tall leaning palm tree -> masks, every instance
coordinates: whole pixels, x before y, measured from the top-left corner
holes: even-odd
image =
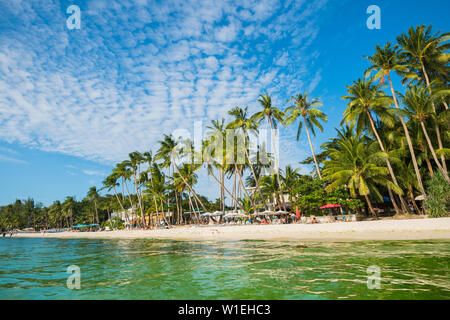
[[[413,86],[407,91],[403,97],[403,101],[406,107],[406,111],[409,116],[419,122],[434,160],[442,173],[447,182],[450,183],[450,179],[447,173],[439,160],[438,161],[437,155],[427,131],[425,123],[428,118],[432,118],[430,119],[433,120],[434,116],[431,105],[433,97],[429,95],[424,87]]]
[[[284,123],[285,119],[285,113],[277,107],[273,106],[270,95],[266,93],[265,95],[260,95],[260,98],[258,100],[262,108],[262,110],[254,114],[251,118],[260,122],[266,118],[271,130],[271,136],[274,158],[274,165],[278,183],[280,193],[282,195],[280,175],[279,174],[279,167],[276,147],[275,146],[275,138],[274,131],[277,127],[277,122]],[[286,205],[284,200],[284,196],[281,196],[282,200],[284,209],[286,212]]]
[[[356,133],[359,134],[368,129],[375,137],[381,150],[386,153],[386,149],[378,132],[372,112],[376,114],[379,120],[389,125],[393,125],[393,115],[388,107],[392,101],[390,97],[385,95],[378,85],[373,84],[373,79],[358,79],[353,85],[347,86],[348,95],[341,98],[349,100],[347,109],[344,112],[344,116],[343,121],[349,123],[356,123]],[[395,186],[399,188],[398,182],[393,170],[390,160],[387,156],[385,160],[390,175]],[[401,192],[399,196],[403,211],[408,212]],[[400,213],[395,204],[395,200],[391,199],[398,214]]]
[[[380,83],[384,82],[384,77],[387,76],[391,92],[396,109],[400,110],[398,102],[391,78],[391,71],[403,72],[407,71],[407,68],[400,57],[399,49],[398,46],[391,46],[390,42],[387,42],[383,48],[377,45],[375,54],[371,57],[367,57],[367,58],[371,64],[370,68],[366,72],[366,76],[369,76],[372,71],[377,71],[374,79],[380,78]],[[425,196],[425,191],[423,185],[421,174],[419,168],[408,128],[404,119],[400,113],[398,117],[401,123],[407,142],[419,188],[423,196]]]
[[[325,113],[318,109],[322,104],[319,99],[320,98],[315,98],[309,101],[307,96],[309,92],[305,92],[305,94],[298,94],[291,98],[292,106],[287,108],[285,113],[290,113],[286,120],[286,126],[292,123],[301,117],[298,126],[296,139],[299,141],[300,136],[303,125],[306,131],[311,151],[315,165],[317,173],[320,179],[322,179],[322,177],[313,147],[309,130],[310,130],[315,137],[315,132],[314,128],[317,127],[323,133],[323,128],[319,121],[320,120],[325,122],[328,120]]]
[[[396,38],[401,47],[403,55],[407,61],[410,67],[420,70],[426,83],[430,95],[432,95],[432,89],[426,66],[427,63],[431,63],[435,60],[440,59],[445,50],[448,50],[448,44],[445,44],[450,35],[449,33],[440,34],[440,32],[433,34],[432,26],[419,25],[415,28],[411,27],[407,34],[403,34]],[[435,122],[435,129],[439,148],[442,149],[443,147],[440,130],[438,124]],[[441,159],[444,170],[447,172],[445,157],[441,154]],[[433,100],[431,104],[434,114],[437,115],[437,109]]]

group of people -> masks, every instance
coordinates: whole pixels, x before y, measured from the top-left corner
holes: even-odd
[[[2,230],[2,236],[5,237],[7,236],[5,235],[9,235],[9,237],[12,237],[13,235],[19,233],[15,230],[5,231]]]

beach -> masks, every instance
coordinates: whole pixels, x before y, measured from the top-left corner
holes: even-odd
[[[94,239],[160,239],[183,240],[208,240],[225,241],[248,240],[275,240],[328,241],[354,241],[377,240],[416,240],[439,239],[450,239],[450,218],[427,218],[425,219],[387,220],[371,221],[345,222],[315,224],[256,225],[219,225],[197,226],[193,225],[174,227],[170,229],[142,230],[124,230],[93,232],[88,232],[30,233],[18,233],[13,237],[20,237],[35,238],[39,237],[69,239],[83,238]]]

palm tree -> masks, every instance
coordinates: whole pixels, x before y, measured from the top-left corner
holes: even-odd
[[[202,147],[203,165],[205,165],[208,173],[220,186],[231,198],[231,199],[237,203],[240,203],[236,198],[233,193],[232,193],[227,189],[223,180],[221,181],[214,175],[213,168],[217,166],[216,152],[217,152],[219,148],[223,148],[223,143],[214,139],[213,140],[205,139],[202,142]],[[226,160],[221,160],[224,161]]]
[[[448,45],[442,43],[448,40],[449,33],[440,34],[440,32],[433,34],[431,26],[421,25],[415,28],[411,27],[408,31],[408,34],[403,34],[396,38],[403,51],[403,55],[411,67],[421,70],[427,86],[430,95],[432,95],[432,90],[428,74],[425,65],[439,59],[446,50],[448,50]],[[441,136],[438,124],[435,122],[435,129],[439,148],[442,149],[443,147]],[[444,170],[447,172],[447,169],[444,156],[442,154],[441,159]],[[431,102],[433,112],[436,116],[437,113],[434,101]]]
[[[148,173],[148,174],[150,178],[150,184],[146,185],[151,189],[155,188],[154,187],[153,174],[154,170],[152,170],[154,162],[152,151],[148,151],[143,153],[143,160],[147,163],[148,167],[146,173]],[[157,216],[157,219],[159,219],[159,214],[157,200],[157,196],[154,192],[152,195],[154,202],[156,212]]]
[[[68,196],[62,204],[62,207],[64,211],[66,211],[69,218],[70,224],[70,226],[73,226],[73,210],[75,205],[75,201],[74,197],[70,196]]]
[[[379,165],[378,162],[386,156],[385,152],[379,152],[378,146],[374,143],[367,145],[365,138],[356,133],[356,134],[349,138],[339,139],[335,139],[334,142],[336,147],[328,149],[329,159],[324,161],[324,178],[331,182],[326,188],[327,191],[332,191],[344,185],[348,188],[352,197],[354,197],[358,194],[364,197],[372,215],[377,216],[372,206],[369,195],[373,194],[382,200],[382,197],[376,185],[381,185],[389,187],[397,193],[401,194],[401,189],[384,177],[388,174],[388,169]]]
[[[222,155],[226,154],[226,147],[223,142],[226,134],[225,123],[225,119],[221,118],[220,120],[212,120],[211,125],[205,126],[209,130],[206,134],[207,138],[211,142],[209,147],[204,150],[212,150],[214,153],[218,155],[213,164],[216,169],[220,171],[220,203],[222,212],[226,211],[225,210],[225,191],[223,185],[224,185],[225,173],[227,167],[226,158]],[[211,146],[214,146],[221,149],[221,151],[213,149]],[[203,153],[200,158],[203,160]]]
[[[282,203],[281,199],[283,194],[281,190],[281,188],[278,182],[277,178],[275,174],[270,174],[272,175],[267,175],[261,178],[261,188],[266,199],[273,199],[276,201],[276,205],[281,209]]]
[[[390,73],[391,71],[404,72],[408,69],[407,68],[400,57],[398,46],[391,47],[390,41],[382,48],[377,45],[375,54],[371,57],[367,57],[371,64],[370,68],[366,70],[366,76],[369,76],[372,70],[378,71],[374,78],[375,79],[381,78],[380,83],[384,82],[384,76],[388,77],[391,92],[396,109],[400,110],[396,95],[394,89]],[[413,165],[419,187],[423,196],[425,196],[425,192],[415,153],[414,150],[409,132],[404,119],[400,113],[397,117],[400,119],[407,142],[410,154],[411,154]]]
[[[281,192],[281,183],[279,173],[279,167],[278,162],[277,151],[275,145],[275,140],[274,131],[277,127],[277,122],[284,123],[285,113],[272,105],[271,97],[267,93],[264,95],[260,95],[258,102],[261,104],[262,110],[254,114],[251,118],[253,120],[257,120],[260,122],[266,119],[270,126],[271,130],[271,136],[272,144],[274,155],[274,165],[278,183],[280,194]],[[286,206],[284,201],[284,197],[282,195],[282,199],[284,210],[286,210]]]
[[[99,197],[99,195],[95,186],[92,186],[89,190],[87,194],[87,198],[92,202],[94,203],[95,211],[95,217],[96,223],[99,223],[98,211],[97,204]]]
[[[130,161],[126,163],[128,163],[132,171],[134,187],[138,201],[138,204],[140,209],[142,224],[143,227],[147,226],[146,225],[145,221],[143,204],[142,197],[140,193],[140,182],[138,181],[141,175],[140,174],[140,165],[144,162],[144,158],[142,154],[136,151],[129,154]]]
[[[293,197],[292,197],[294,189],[299,177],[298,169],[294,169],[289,165],[285,167],[285,168],[281,173],[282,180],[283,184],[283,189],[286,189],[287,193],[290,195],[290,199],[291,205],[293,202]]]
[[[418,121],[419,122],[434,160],[439,169],[442,173],[447,182],[450,183],[450,179],[444,168],[439,160],[438,161],[437,155],[427,131],[425,123],[428,118],[434,121],[434,114],[432,110],[432,105],[433,97],[429,95],[424,87],[413,86],[407,91],[403,97],[403,101],[406,107],[406,112],[408,116]]]
[[[308,102],[307,91],[304,95],[298,94],[290,99],[293,103],[293,105],[287,108],[285,113],[290,113],[286,120],[286,125],[289,125],[301,117],[303,121],[299,121],[296,140],[299,141],[300,136],[303,125],[304,125],[307,135],[311,151],[319,178],[322,179],[318,163],[315,155],[313,146],[311,140],[309,129],[310,128],[313,135],[315,136],[315,132],[314,127],[318,127],[321,132],[323,132],[323,128],[319,121],[319,120],[326,121],[328,120],[326,114],[325,114],[317,108],[323,105],[317,97]]]
[[[258,123],[253,119],[248,117],[248,106],[243,109],[239,107],[235,107],[227,113],[235,118],[226,127],[235,129],[240,128],[242,132],[244,139],[244,151],[251,171],[256,183],[256,187],[262,199],[263,199],[262,192],[260,188],[258,180],[256,177],[255,171],[246,146],[247,144],[247,133],[257,133],[258,127]],[[256,212],[256,205],[253,200],[255,208]],[[264,203],[264,207],[267,209],[265,202]],[[244,186],[242,187],[246,190]]]
[[[173,160],[175,157],[174,153],[176,152],[176,143],[170,135],[164,134],[163,139],[159,141],[160,147],[157,152],[155,156],[155,160],[162,160],[161,167],[168,169],[168,177],[170,181],[172,179],[171,172],[174,173],[174,162]],[[175,199],[177,206],[178,211],[178,196],[176,191],[175,194]],[[169,208],[170,197],[167,197],[167,204]]]
[[[394,119],[388,105],[392,102],[391,97],[387,96],[380,90],[380,85],[373,85],[373,79],[359,79],[352,85],[346,87],[349,95],[341,97],[344,99],[349,100],[348,106],[344,113],[343,121],[350,123],[356,123],[356,133],[360,135],[363,130],[368,129],[373,133],[382,151],[386,153],[386,150],[376,127],[372,112],[376,114],[381,121],[389,125],[393,125]],[[398,187],[398,182],[395,175],[390,161],[387,156],[385,160],[390,174],[395,186]],[[403,198],[400,192],[400,200],[403,210],[407,213],[407,208]],[[395,205],[394,206],[398,214],[399,213]]]
[[[198,175],[194,172],[202,166],[199,164],[187,163],[183,163],[179,169],[177,166],[177,173],[174,178],[174,184],[179,188],[180,194],[183,194],[187,187],[188,190],[188,196],[189,202],[198,221],[199,221],[199,213],[197,213],[194,207],[194,202],[199,212],[199,210],[196,200],[197,202],[196,196],[194,196],[193,187],[198,181]],[[191,191],[194,197],[194,201],[191,199]],[[207,210],[204,206],[202,210]]]
[[[116,187],[120,184],[117,183],[119,176],[117,173],[112,173],[103,180],[103,188],[101,189],[106,189],[110,192],[112,188],[114,193],[114,194],[119,205],[122,210],[125,214],[126,216],[127,221],[128,219],[127,212],[124,207],[122,202],[121,202],[119,197],[117,193]]]

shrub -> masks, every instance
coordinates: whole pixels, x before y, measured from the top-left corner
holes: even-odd
[[[430,217],[441,217],[450,216],[450,185],[446,181],[441,172],[437,172],[427,183],[427,191],[426,189],[427,196],[424,202],[425,209],[428,211]]]

